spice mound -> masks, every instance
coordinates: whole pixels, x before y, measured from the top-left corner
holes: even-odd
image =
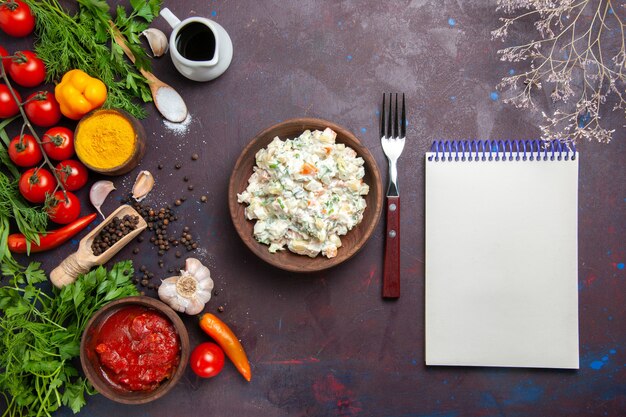
[[[97,256],[102,254],[130,232],[136,229],[139,222],[139,217],[137,216],[125,215],[123,218],[115,217],[107,224],[93,240],[91,247],[93,254]]]
[[[87,116],[81,120],[77,128],[75,138],[75,147],[78,158],[90,168],[104,170],[116,168],[121,166],[131,159],[136,147],[136,132],[130,120],[120,112],[113,110],[101,110]]]
[[[173,325],[169,320],[156,311],[141,306],[129,306],[121,309],[110,316],[99,328],[95,341],[95,350],[100,360],[101,370],[106,378],[120,388],[132,391],[150,391],[157,388],[159,384],[173,374],[180,360],[180,342]]]

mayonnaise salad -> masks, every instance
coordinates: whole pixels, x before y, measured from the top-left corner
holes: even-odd
[[[280,140],[278,136],[265,148],[256,153],[256,165],[246,190],[238,195],[238,202],[248,204],[244,213],[249,220],[257,220],[254,227],[254,235],[257,241],[268,245],[271,253],[287,248],[294,253],[315,257],[320,253],[329,258],[335,257],[341,244],[340,236],[344,235],[361,222],[366,205],[364,195],[368,195],[369,187],[364,181],[364,160],[351,148],[341,143],[335,143],[336,133],[328,127],[323,132],[307,130],[295,139]]]

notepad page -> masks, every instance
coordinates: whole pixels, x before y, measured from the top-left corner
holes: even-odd
[[[578,159],[566,161],[440,161],[428,160],[432,153],[426,153],[426,228],[425,301],[426,330],[425,339],[427,365],[507,366],[515,367],[578,368],[577,209]]]

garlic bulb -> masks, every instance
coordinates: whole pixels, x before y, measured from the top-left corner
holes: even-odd
[[[211,292],[214,286],[213,280],[211,279],[209,269],[203,265],[200,261],[194,258],[187,258],[185,266],[185,270],[181,270],[180,276],[171,277],[163,280],[158,290],[159,298],[173,309],[191,315],[199,314],[211,297]]]

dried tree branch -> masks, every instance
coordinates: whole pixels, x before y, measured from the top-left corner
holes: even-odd
[[[532,20],[539,37],[529,42],[500,49],[498,53],[502,61],[513,62],[529,61],[529,69],[502,79],[497,87],[504,93],[504,101],[517,107],[541,111],[544,121],[540,127],[543,139],[561,139],[574,142],[583,139],[609,143],[615,130],[605,128],[602,123],[603,106],[610,100],[616,103],[611,111],[622,109],[626,117],[626,53],[625,26],[622,16],[626,15],[626,4],[610,0],[499,0],[496,10],[508,16],[500,18],[502,25],[492,32],[493,39],[505,40],[514,24]],[[542,88],[549,89],[552,102],[550,109],[541,109],[533,97]]]

